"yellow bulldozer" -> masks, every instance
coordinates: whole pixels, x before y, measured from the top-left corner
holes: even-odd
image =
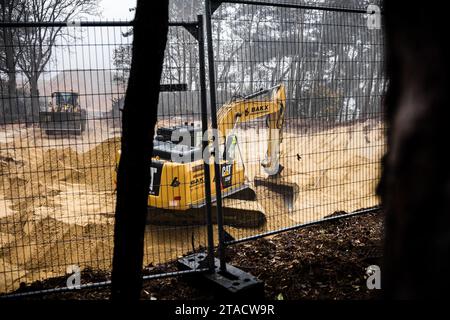
[[[85,109],[81,108],[79,101],[79,93],[70,91],[71,92],[53,92],[51,95],[51,100],[46,109],[39,112],[39,120],[40,128],[45,131],[47,135],[60,134],[70,134],[81,135],[86,130],[87,118],[87,114]]]
[[[223,203],[224,224],[240,227],[258,227],[266,221],[263,207],[257,200],[256,188],[262,185],[271,188],[284,198],[287,210],[292,210],[297,186],[280,177],[280,173],[283,168],[280,164],[280,149],[286,104],[285,87],[281,84],[270,88],[260,90],[247,96],[236,98],[221,107],[217,112],[218,132],[215,138],[219,140],[221,157],[219,163],[221,171],[221,191]],[[209,156],[209,150],[205,153],[202,147],[202,128],[191,123],[181,125],[157,128],[156,133],[150,170],[150,183],[148,201],[149,208],[148,223],[180,225],[201,223],[204,219],[204,210],[198,210],[205,205],[204,160],[209,161],[211,176],[211,196],[214,204],[216,199],[214,163]],[[261,164],[267,177],[255,176],[253,181],[247,181],[242,156],[236,157],[239,150],[239,138],[236,132],[238,124],[257,119],[265,116],[268,134],[266,155]],[[209,146],[214,144],[209,136]],[[117,163],[120,157],[118,152]]]

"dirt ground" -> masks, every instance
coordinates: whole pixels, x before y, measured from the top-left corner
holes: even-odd
[[[381,297],[380,290],[367,290],[365,269],[372,264],[382,265],[383,213],[380,211],[372,214],[367,214],[325,223],[298,230],[291,231],[275,236],[228,247],[227,262],[256,276],[265,283],[265,298],[272,300],[276,299],[293,300],[308,299],[355,300],[377,299]],[[203,287],[194,286],[192,281],[180,277],[144,281],[142,299],[163,300],[207,300],[212,298],[212,293]],[[90,299],[108,299],[110,295],[109,287],[33,296],[29,296],[25,299],[75,299],[79,300]],[[30,286],[21,288],[16,292],[23,292],[65,286],[66,277],[60,277],[34,283]],[[105,281],[110,279],[109,273],[85,268],[81,277],[82,283]],[[177,270],[174,261],[157,266],[147,266],[145,273]]]
[[[283,137],[282,151],[280,163],[285,167],[281,174],[281,180],[298,185],[295,202],[292,210],[288,210],[282,196],[270,188],[260,186],[255,188],[258,201],[264,209],[267,220],[265,225],[256,229],[235,229],[227,226],[227,231],[235,237],[241,237],[250,236],[256,232],[264,232],[320,219],[331,212],[343,210],[349,212],[363,208],[375,206],[379,203],[374,193],[380,172],[380,160],[384,152],[384,131],[382,123],[377,121],[367,121],[362,123],[330,128],[311,128],[299,126],[295,123],[288,123]],[[243,161],[248,179],[251,183],[255,176],[266,176],[260,164],[267,148],[261,141],[267,141],[267,133],[265,129],[243,127],[242,134],[238,134]]]
[[[102,120],[91,120],[85,133],[80,137],[49,137],[42,133],[39,128],[20,125],[9,125],[0,127],[0,292],[9,292],[18,288],[21,283],[28,283],[65,274],[67,266],[73,265],[105,272],[110,270],[113,240],[113,216],[115,199],[113,177],[116,153],[120,146],[119,131]],[[261,187],[256,189],[258,200],[266,213],[267,223],[262,227],[249,229],[226,227],[227,231],[236,238],[319,219],[332,212],[341,210],[350,211],[378,204],[374,190],[379,172],[379,161],[384,149],[383,131],[381,123],[373,121],[321,130],[307,130],[288,124],[282,149],[283,178],[300,186],[293,210],[287,211],[279,195]],[[202,225],[183,227],[156,226],[147,225],[145,265],[156,265],[170,261],[194,249],[206,244],[206,227]],[[240,143],[249,182],[256,175],[261,174],[260,165],[264,148],[256,143],[266,132],[250,127],[244,129]]]

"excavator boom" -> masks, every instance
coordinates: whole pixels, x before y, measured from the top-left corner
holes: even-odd
[[[267,148],[265,156],[261,163],[266,176],[258,175],[254,177],[253,185],[254,189],[264,189],[265,194],[270,191],[278,196],[283,197],[285,205],[288,211],[293,211],[295,200],[299,190],[297,185],[281,175],[282,167],[280,163],[280,156],[281,152],[280,148],[282,141],[282,130],[284,125],[286,98],[284,85],[281,84],[264,90],[262,90],[237,100],[231,102],[221,107],[218,113],[218,128],[223,138],[232,135],[238,122],[246,122],[263,117],[267,118],[266,122],[267,126]],[[271,94],[271,98],[261,99],[261,96]],[[256,196],[259,194],[256,190]]]
[[[245,97],[239,100],[234,101],[221,107],[218,113],[218,129],[223,139],[234,131],[235,127],[238,122],[246,122],[266,116],[267,118],[268,133],[267,140],[268,144],[265,157],[261,163],[266,173],[270,176],[279,174],[282,168],[279,163],[280,153],[280,147],[282,140],[282,129],[284,122],[284,115],[286,98],[284,86],[280,84],[265,90],[261,90]],[[268,93],[273,93],[270,99],[257,99],[261,96]]]

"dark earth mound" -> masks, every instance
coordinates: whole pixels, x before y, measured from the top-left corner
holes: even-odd
[[[366,268],[372,264],[380,265],[382,256],[383,214],[380,212],[327,222],[306,228],[287,232],[279,235],[231,246],[227,250],[227,261],[231,264],[253,274],[265,282],[265,294],[267,299],[283,299],[287,300],[306,299],[377,299],[381,293],[377,290],[369,290],[366,286]],[[211,293],[191,285],[193,284],[180,276],[160,279],[149,280],[144,283],[142,298],[159,300],[176,299],[198,300],[211,299]],[[109,287],[79,290],[28,296],[25,299],[109,299]],[[23,286],[15,293],[62,287],[66,285],[66,276],[36,282],[28,286]],[[84,269],[81,276],[82,284],[109,280],[110,275],[94,270]],[[176,271],[176,262],[155,266],[148,266],[145,270],[145,274]]]

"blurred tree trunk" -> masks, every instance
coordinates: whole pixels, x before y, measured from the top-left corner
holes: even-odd
[[[131,68],[125,100],[123,114],[121,156],[118,173],[116,211],[115,220],[114,251],[112,277],[112,300],[139,300],[142,284],[142,277],[144,234],[149,184],[149,169],[153,144],[154,129],[156,122],[160,80],[162,69],[168,29],[168,0],[162,1],[150,1],[138,0],[136,10]]]
[[[376,57],[377,51],[372,47],[371,53],[370,64],[369,68],[368,79],[366,79],[367,83],[366,87],[364,91],[365,100],[361,107],[360,120],[364,121],[369,118],[372,117],[374,112],[373,107],[371,104],[372,97],[377,94],[376,90],[377,90],[375,81],[374,81],[376,65]],[[374,90],[375,85],[375,92]]]
[[[13,33],[11,29],[9,30],[4,28],[5,53],[6,59],[6,67],[8,75],[8,91],[9,99],[11,99],[11,103],[14,103],[16,94],[17,87],[16,72],[15,53],[13,47]]]
[[[424,298],[447,298],[450,293],[450,182],[449,157],[445,150],[449,143],[448,123],[450,118],[450,72],[449,47],[444,39],[449,30],[445,10],[439,10],[430,5],[416,6],[405,6],[402,2],[392,1],[384,1],[386,33],[386,59],[389,84],[385,102],[388,133],[388,151],[383,160],[383,175],[378,189],[386,214],[385,264],[381,276],[385,297],[397,299]]]
[[[382,111],[380,107],[382,108],[382,104],[381,95],[385,92],[384,89],[383,84],[384,86],[385,78],[383,72],[383,65],[379,62],[376,70],[376,74],[374,76],[375,84],[375,88],[373,93],[371,96],[371,103],[370,101],[372,115],[370,116],[375,118],[379,117],[379,116]],[[376,57],[376,61],[380,61],[379,57],[382,53],[378,52],[377,50]]]
[[[16,100],[17,81],[16,72],[16,57],[17,45],[14,41],[14,34],[17,33],[17,29],[11,28],[2,28],[0,37],[3,41],[0,44],[4,51],[4,55],[3,59],[0,59],[0,71],[6,72],[8,79],[8,106],[11,112],[17,112],[16,107],[17,109]],[[2,20],[6,22],[13,22],[16,18],[20,18],[20,14],[19,10],[16,10],[18,5],[16,0],[1,0],[0,4]]]
[[[27,126],[32,124],[35,118],[35,115],[39,113],[40,107],[40,95],[38,87],[38,80],[40,76],[41,75],[33,72],[29,78],[30,85],[31,107],[28,111],[29,112],[26,117],[26,122]]]

